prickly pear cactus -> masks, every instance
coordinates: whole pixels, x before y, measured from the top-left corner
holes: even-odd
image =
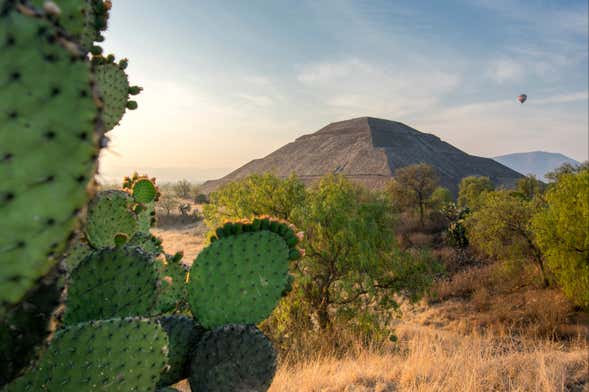
[[[64,324],[69,325],[87,321],[129,316],[150,316],[153,312],[157,296],[158,284],[158,273],[155,261],[152,257],[135,247],[119,247],[115,248],[106,248],[95,252],[81,262],[71,275],[69,281]]]
[[[122,118],[126,109],[133,110],[137,108],[137,103],[129,99],[129,95],[134,95],[139,93],[142,89],[136,86],[130,87],[127,74],[125,72],[128,60],[124,59],[115,64],[113,55],[107,57],[94,57],[92,61],[97,87],[101,95],[104,106],[101,116],[106,131],[113,129],[119,122]]]
[[[205,332],[205,330],[191,319],[185,316],[175,315],[158,318],[157,321],[167,333],[169,342],[168,359],[168,366],[167,370],[163,372],[160,378],[159,386],[165,386],[174,384],[188,377],[189,373],[189,362],[192,351]]]
[[[166,256],[166,261],[161,263],[159,270],[161,286],[159,291],[157,309],[162,313],[171,312],[185,307],[187,294],[186,283],[188,272],[185,266],[179,260],[175,260],[174,257]]]
[[[149,203],[154,201],[158,193],[157,189],[154,183],[150,179],[142,178],[135,181],[132,186],[132,194],[134,198],[137,203]]]
[[[126,192],[118,190],[109,190],[100,192],[93,198],[89,205],[88,210],[86,229],[86,237],[91,245],[96,249],[115,246],[115,236],[118,234],[125,234],[129,239],[136,233],[138,226],[136,214],[132,211],[133,201],[132,197]]]
[[[282,237],[269,231],[263,230],[256,232],[243,232],[239,234],[226,234],[202,250],[195,260],[191,269],[188,287],[189,293],[189,302],[192,312],[202,325],[208,328],[212,328],[231,323],[256,324],[267,318],[276,305],[288,284],[288,262],[289,248]]]
[[[105,30],[107,26],[108,14],[110,7],[110,1],[96,0],[54,0],[51,3],[45,0],[32,0],[32,4],[36,6],[40,9],[44,9],[59,21],[60,25],[75,39],[86,52],[92,48],[94,41],[102,41],[101,31]]]
[[[126,318],[95,321],[75,325],[58,331],[52,340],[50,345],[34,369],[22,378],[17,380],[6,389],[10,392],[39,391],[61,391],[65,392],[94,391],[154,391],[161,371],[165,368],[168,348],[168,338],[162,327],[155,321],[138,318]]]
[[[65,269],[67,273],[71,273],[78,265],[83,259],[93,252],[93,249],[86,243],[78,240],[69,248],[63,260]]]
[[[258,328],[253,325],[227,325],[206,333],[199,343],[191,363],[190,385],[193,392],[264,391],[268,389],[272,381],[276,368],[276,356],[271,343]]]
[[[130,177],[125,177],[123,184],[123,189],[131,194],[136,204],[134,208],[134,211],[137,217],[138,227],[138,231],[144,233],[149,234],[149,231],[155,223],[155,205],[160,195],[155,178],[149,178],[146,176],[139,176],[136,172]]]
[[[36,279],[47,272],[55,264],[76,224],[76,216],[88,200],[87,184],[94,174],[99,149],[97,140],[100,134],[96,120],[100,114],[93,97],[90,67],[79,54],[78,46],[69,40],[49,21],[18,13],[13,1],[1,1],[0,6],[0,105],[2,109],[0,123],[0,228],[0,303],[12,303],[20,300]]]
[[[143,251],[152,256],[155,257],[159,256],[163,251],[162,243],[161,239],[156,237],[151,234],[146,234],[142,232],[136,232],[133,236],[127,243],[128,246],[133,246],[141,248]]]

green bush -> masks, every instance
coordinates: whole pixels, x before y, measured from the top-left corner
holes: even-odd
[[[547,264],[567,296],[576,304],[585,308],[589,308],[589,170],[583,170],[577,173],[567,173],[559,175],[556,182],[546,194],[547,208],[533,218],[532,225],[536,234],[538,245],[545,255]]]

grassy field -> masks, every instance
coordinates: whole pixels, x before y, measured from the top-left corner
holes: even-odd
[[[492,265],[465,270],[436,285],[437,298],[425,298],[419,304],[403,304],[403,318],[393,326],[399,341],[383,348],[369,349],[358,344],[351,344],[347,354],[338,356],[324,350],[311,353],[307,361],[293,361],[282,357],[271,391],[315,392],[360,391],[589,391],[589,322],[583,314],[574,311],[558,290],[539,289],[521,282],[508,282],[496,277]],[[187,224],[170,222],[154,230],[154,234],[162,238],[167,252],[184,250],[186,263],[190,264],[204,245],[206,227],[202,221]],[[178,387],[183,391],[191,391],[184,382]]]
[[[399,339],[397,352],[383,353],[364,349],[345,358],[325,356],[291,367],[280,366],[270,391],[320,391],[324,392],[347,391],[545,391],[589,391],[587,383],[589,361],[586,341],[577,340],[564,345],[542,340],[532,340],[486,337],[474,335],[468,336],[410,323],[402,323],[396,328]]]

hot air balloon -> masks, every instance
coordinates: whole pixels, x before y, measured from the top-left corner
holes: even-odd
[[[521,104],[522,104],[527,100],[527,96],[526,94],[522,94],[518,96],[517,99],[520,103]]]

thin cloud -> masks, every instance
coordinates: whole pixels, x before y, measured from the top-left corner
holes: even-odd
[[[517,81],[521,80],[524,76],[524,66],[517,62],[510,59],[501,59],[492,62],[488,68],[487,73],[488,77],[494,81],[500,84],[513,81]]]
[[[589,94],[588,90],[583,92],[577,92],[575,93],[558,95],[542,99],[536,100],[530,100],[528,104],[535,105],[557,104],[562,103],[566,103],[580,101],[585,101],[589,99]]]

